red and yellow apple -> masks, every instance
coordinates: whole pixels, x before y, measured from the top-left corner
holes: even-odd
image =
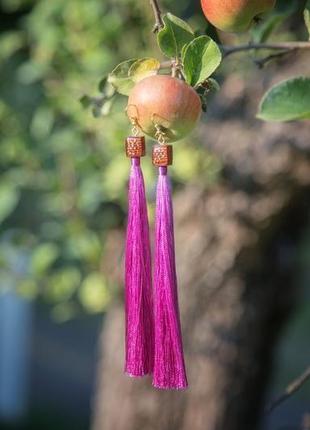
[[[276,0],[201,0],[201,3],[204,14],[210,23],[220,30],[227,32],[241,32],[245,31],[250,27],[254,20],[254,18],[261,14],[269,11],[274,7]]]
[[[185,82],[177,78],[166,75],[156,75],[145,78],[136,84],[129,96],[127,110],[127,115],[131,121],[136,121],[140,129],[146,134],[154,138],[156,133],[156,125],[163,131],[169,142],[173,142],[182,138],[189,134],[195,126],[201,114],[201,101],[195,90]]]

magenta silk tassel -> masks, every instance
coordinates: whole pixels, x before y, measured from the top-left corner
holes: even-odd
[[[153,311],[151,272],[151,262],[148,219],[143,175],[140,166],[140,158],[136,157],[131,159],[132,163],[129,184],[128,204],[129,205],[126,244],[125,267],[125,301],[126,323],[126,335],[125,372],[131,376],[139,377],[153,372],[154,352]]]
[[[155,352],[153,382],[154,387],[162,389],[183,389],[188,386],[184,361],[177,291],[177,278],[176,274],[174,240],[173,212],[170,181],[167,172],[167,167],[159,167],[159,174],[157,187],[156,210],[156,233],[154,275],[155,315]]]

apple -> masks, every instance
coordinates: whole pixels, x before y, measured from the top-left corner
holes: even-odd
[[[184,137],[192,131],[200,117],[201,111],[201,102],[199,97],[194,89],[182,80],[168,75],[154,75],[145,78],[138,82],[132,90],[129,96],[127,110],[127,115],[131,121],[136,121],[138,126],[144,133],[154,138],[156,133],[156,126],[163,131],[168,142],[176,141]]]
[[[219,29],[226,32],[243,32],[247,30],[254,21],[254,18],[261,14],[269,11],[274,7],[276,0],[201,0],[201,3],[204,14],[209,22]]]

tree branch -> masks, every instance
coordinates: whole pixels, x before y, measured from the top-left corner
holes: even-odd
[[[221,45],[219,46],[223,54],[224,59],[225,58],[236,53],[245,51],[254,50],[271,50],[280,51],[260,59],[254,59],[254,63],[259,67],[263,67],[266,63],[274,59],[280,58],[288,54],[298,50],[309,49],[310,51],[310,42],[285,42],[281,43],[261,44],[235,45],[237,46],[229,46]],[[169,61],[161,62],[161,69],[167,69],[173,67],[173,61]]]
[[[150,3],[153,10],[155,21],[154,27],[153,28],[153,32],[156,33],[162,28],[164,27],[164,23],[162,19],[162,13],[159,5],[159,1],[157,0],[150,0]]]
[[[254,50],[275,50],[280,52],[266,56],[265,58],[255,60],[255,62],[259,67],[263,67],[266,63],[273,59],[284,56],[285,55],[296,50],[305,49],[310,49],[310,42],[296,41],[298,42],[292,42],[272,43],[268,44],[262,43],[253,43],[245,44],[234,46],[229,46],[221,45],[220,48],[223,54],[224,58],[236,53],[245,51]],[[150,0],[150,4],[152,8],[155,20],[153,28],[153,32],[156,33],[162,28],[164,27],[164,22],[163,22],[161,9],[159,4],[159,0]],[[167,68],[173,66],[173,63],[166,62],[162,64],[161,68]]]
[[[266,57],[253,59],[254,63],[260,68],[262,68],[269,62],[273,60],[279,59],[285,56],[290,53],[295,52],[296,52],[296,49],[287,49],[267,56]]]
[[[270,403],[271,404],[267,407],[266,412],[268,414],[270,413],[277,407],[289,398],[301,388],[310,378],[310,367],[308,367],[303,374],[298,377],[298,378],[294,380],[288,385],[283,394]]]
[[[274,43],[266,44],[262,43],[254,44],[248,44],[233,46],[221,46],[224,57],[240,52],[244,51],[253,50],[287,50],[288,52],[292,50],[303,49],[310,49],[310,42],[284,42],[280,43]]]

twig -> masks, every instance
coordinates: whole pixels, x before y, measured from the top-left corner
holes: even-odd
[[[261,58],[253,59],[254,63],[260,68],[262,68],[270,61],[281,58],[281,57],[285,56],[290,53],[295,52],[296,52],[296,49],[287,49],[277,53],[269,55],[265,57]]]
[[[285,50],[290,51],[296,49],[310,49],[310,42],[284,42],[280,43],[274,43],[266,44],[262,43],[254,44],[248,44],[233,46],[221,46],[224,57],[234,54],[238,52],[246,51],[251,50]]]
[[[273,401],[270,404],[267,408],[266,411],[267,414],[271,413],[273,410],[285,401],[300,389],[310,378],[310,367],[308,367],[303,374],[289,384],[282,395],[281,395]]]
[[[155,21],[154,27],[153,28],[153,32],[156,33],[162,28],[164,27],[164,23],[162,19],[162,15],[158,0],[150,0],[150,3],[153,10]]]

